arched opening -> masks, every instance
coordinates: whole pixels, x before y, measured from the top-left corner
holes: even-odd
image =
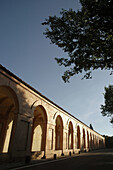
[[[87,148],[89,148],[89,134],[87,130]]]
[[[96,148],[96,135],[94,135],[94,148]]]
[[[97,135],[97,148],[99,148],[99,137]]]
[[[94,133],[92,136],[93,139],[92,140],[92,148],[94,148]]]
[[[85,135],[85,130],[83,128],[83,148],[86,148]]]
[[[73,126],[71,121],[69,122],[68,131],[68,149],[73,149]]]
[[[7,152],[11,151],[12,143],[14,135],[16,117],[19,108],[18,101],[17,97],[15,93],[10,87],[6,86],[0,86],[0,153],[9,153]]]
[[[96,135],[96,148],[98,148],[98,140]]]
[[[44,110],[43,106],[39,105],[40,106],[37,106],[34,112],[33,128],[32,131],[33,131],[32,136],[32,143],[31,150],[32,152],[39,151],[45,151],[46,139],[47,123],[47,117],[45,109]]]
[[[92,136],[90,132],[90,148],[92,148]]]
[[[56,119],[55,133],[56,138],[55,143],[55,149],[58,150],[62,150],[63,148],[63,123],[62,119],[60,115],[58,115]]]
[[[77,126],[77,149],[80,149],[80,128],[81,127]]]

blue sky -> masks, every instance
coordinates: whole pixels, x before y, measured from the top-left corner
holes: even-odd
[[[109,76],[110,71],[95,71],[92,75],[94,79],[88,80],[81,80],[83,74],[75,76],[70,79],[70,83],[64,83],[61,77],[66,68],[59,67],[54,59],[56,57],[65,57],[66,55],[62,50],[58,48],[54,45],[50,44],[50,40],[45,38],[43,34],[45,27],[40,24],[49,16],[57,15],[58,16],[62,8],[67,9],[72,8],[75,10],[81,9],[80,8],[79,0],[0,0],[0,63],[4,66],[36,89],[44,95],[67,111],[89,126],[91,122],[94,129],[98,132],[103,135],[104,134],[112,136],[113,134],[113,128],[109,121],[109,118],[101,116],[100,105],[104,103],[104,87],[110,85],[108,84],[113,84],[113,76]]]

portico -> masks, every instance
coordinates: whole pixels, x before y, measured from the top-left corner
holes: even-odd
[[[91,129],[86,125],[75,117],[51,101],[46,97],[16,76],[11,72],[4,67],[0,65],[0,161],[18,160],[25,159],[30,156],[32,159],[53,158],[55,154],[57,157],[63,155],[67,155],[80,152],[81,151],[87,151],[93,149],[103,148],[105,145],[105,138],[95,131]]]

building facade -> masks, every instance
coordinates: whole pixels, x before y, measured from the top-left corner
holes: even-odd
[[[70,155],[74,153],[78,153],[81,151],[90,151],[88,150],[103,148],[105,145],[105,138],[95,131],[89,128],[89,127],[79,120],[51,101],[29,85],[16,76],[11,72],[1,65],[0,66],[0,161],[23,160],[30,157],[33,159],[49,158],[62,156],[63,155]]]

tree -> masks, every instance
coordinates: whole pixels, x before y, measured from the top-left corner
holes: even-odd
[[[68,53],[68,57],[64,58],[63,57],[59,58],[55,58],[57,62],[60,66],[62,65],[68,68],[64,73],[62,77],[65,82],[69,81],[70,77],[83,72],[85,70],[85,74],[83,78],[87,78],[85,79],[91,78],[91,75],[92,71],[100,68],[102,70],[108,70],[112,69],[110,74],[112,74],[113,64],[113,1],[111,0],[80,0],[81,5],[81,9],[77,11],[77,12],[71,9],[67,11],[67,10],[62,9],[60,13],[60,17],[55,16],[51,16],[42,23],[42,24],[50,27],[46,29],[44,33],[46,37],[50,39],[52,43],[63,49],[64,52]]]
[[[93,129],[93,127],[91,123],[90,125],[90,129],[94,130]]]
[[[108,87],[105,87],[104,100],[105,98],[105,105],[101,105],[101,112],[103,116],[105,116],[110,117],[110,121],[113,125],[113,85],[109,85]]]
[[[113,136],[109,136],[103,135],[104,138],[105,136],[105,142],[106,148],[113,148]]]

